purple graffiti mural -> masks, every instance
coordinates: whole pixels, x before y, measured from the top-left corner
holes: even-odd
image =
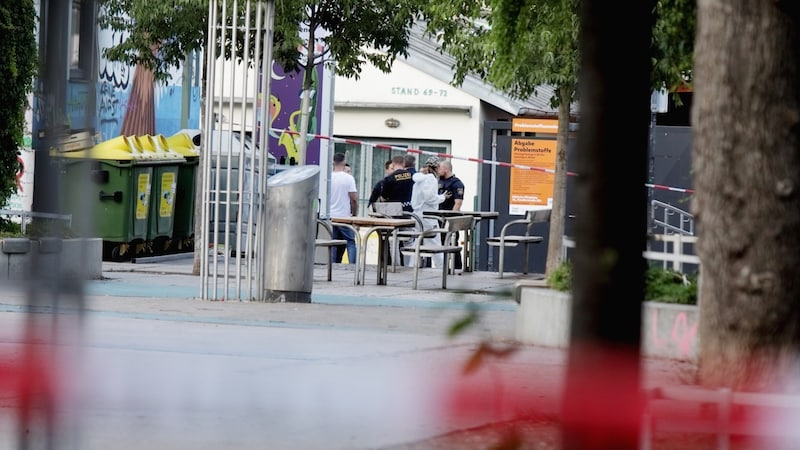
[[[299,151],[299,135],[301,123],[301,108],[303,91],[302,86],[303,72],[285,72],[280,65],[273,63],[271,78],[269,106],[270,126],[273,130],[269,131],[269,151],[279,162],[288,164],[293,159],[297,162]],[[321,106],[322,98],[318,93],[322,92],[323,69],[321,65],[315,68],[309,106],[309,121],[307,133],[311,135],[319,133],[322,110]],[[320,141],[310,136],[307,140],[306,164],[319,164],[320,156]]]

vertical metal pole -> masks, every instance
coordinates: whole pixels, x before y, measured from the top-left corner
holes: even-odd
[[[262,13],[262,6],[265,17],[263,29],[264,33],[260,33],[261,28],[259,28],[259,35],[263,36],[263,49],[260,56],[261,94],[260,114],[261,120],[259,136],[259,147],[263,153],[259,163],[261,176],[259,180],[260,192],[258,199],[258,224],[261,224],[256,241],[258,245],[256,268],[256,274],[264,274],[267,269],[265,260],[266,256],[267,232],[267,182],[268,178],[269,132],[270,123],[269,108],[271,89],[272,56],[273,50],[272,46],[274,27],[274,0],[269,0],[265,2],[259,2],[259,18]],[[256,285],[257,295],[260,301],[265,301],[266,291],[264,284],[264,277],[258,276]]]
[[[649,160],[648,173],[648,183],[653,184],[655,177],[655,137],[656,117],[657,119],[655,108],[651,100],[651,117],[649,131],[648,162]],[[654,189],[650,186],[647,190],[647,205],[652,205]],[[651,212],[648,216],[648,223],[647,232],[652,233],[653,229],[654,218]]]
[[[191,56],[188,52],[184,61],[182,75],[181,105],[180,126],[181,129],[188,129],[188,118],[190,106],[192,69],[191,60]]]
[[[493,163],[490,170],[491,174],[490,178],[489,211],[496,211],[496,188],[497,166]],[[496,128],[492,128],[491,133],[491,161],[497,161],[497,139],[498,133]],[[492,271],[494,270],[494,264],[493,251],[491,248],[487,248],[487,270]],[[494,221],[489,221],[489,225],[488,236],[495,236],[495,228]]]
[[[217,0],[209,1],[208,38],[206,45],[206,77],[204,89],[206,99],[204,105],[204,119],[201,127],[202,133],[202,193],[202,212],[196,239],[201,243],[197,247],[201,252],[201,298],[206,299],[217,300],[218,290],[217,265],[217,256],[218,236],[217,224],[219,201],[219,182],[218,171],[215,171],[215,190],[212,194],[212,169],[211,139],[209,132],[213,129],[214,119],[214,89],[216,78],[215,64],[216,58],[217,22],[217,14],[218,4]],[[212,238],[210,232],[212,197],[214,205],[214,237]],[[212,259],[209,262],[209,252],[213,252]],[[206,241],[211,245],[203,245]],[[219,159],[217,154],[217,165]],[[210,284],[209,279],[213,280]]]

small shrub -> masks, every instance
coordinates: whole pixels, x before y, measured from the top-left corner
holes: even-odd
[[[18,237],[22,236],[21,229],[19,224],[5,217],[0,217],[0,238],[9,237]]]
[[[572,274],[572,264],[568,261],[564,261],[548,276],[547,281],[548,286],[553,289],[564,292],[571,290]]]
[[[645,298],[649,301],[683,304],[697,304],[697,279],[696,275],[687,275],[671,270],[661,268],[651,267],[645,272]]]
[[[697,275],[687,275],[671,270],[653,266],[647,269],[645,275],[645,300],[649,301],[693,305],[697,303]],[[565,293],[571,289],[572,279],[572,265],[570,261],[564,261],[548,276],[547,281],[548,287]]]
[[[21,225],[6,217],[0,217],[0,238],[12,238],[27,237],[31,239],[39,239],[45,237],[58,237],[66,239],[76,237],[74,232],[61,220],[47,219],[35,219],[28,224],[24,233],[22,232]]]
[[[46,237],[51,237],[70,238],[75,237],[74,234],[64,221],[56,219],[35,218],[27,227],[26,234],[29,238],[36,239]]]

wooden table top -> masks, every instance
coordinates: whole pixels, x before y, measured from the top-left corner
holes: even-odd
[[[331,218],[331,222],[336,223],[344,223],[359,226],[377,226],[400,227],[408,227],[415,226],[416,222],[414,219],[406,218],[389,218],[381,217],[359,216],[353,216],[351,217],[347,217]]]
[[[495,218],[499,217],[499,212],[493,211],[464,211],[442,210],[433,210],[429,211],[424,211],[423,215],[443,217],[460,216],[466,215],[467,216],[471,216],[482,219],[487,218]]]

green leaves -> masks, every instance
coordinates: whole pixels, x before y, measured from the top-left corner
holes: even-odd
[[[397,55],[406,55],[410,27],[419,14],[421,0],[372,0],[368,1],[302,0],[275,0],[273,46],[273,58],[289,71],[302,68],[309,72],[312,66],[322,63],[332,64],[340,75],[358,77],[363,63],[370,62],[387,73]],[[139,64],[152,70],[157,80],[168,80],[170,68],[180,66],[187,52],[203,49],[207,43],[208,16],[209,0],[179,0],[163,1],[141,0],[99,0],[100,6],[99,25],[126,34],[125,41],[111,48],[103,50],[104,56],[111,60],[133,65]],[[253,52],[255,48],[245,48],[245,37],[241,32],[235,39],[229,32],[224,39],[215,43],[227,59],[243,59],[244,51]],[[304,60],[299,48],[305,44],[300,37],[301,28],[314,35],[326,50],[326,54],[309,62]],[[234,13],[233,1],[227,2],[228,8],[224,13],[226,25],[243,24],[246,19],[244,12],[245,0],[239,0],[239,9]],[[254,14],[249,25],[255,27]],[[222,21],[223,11],[219,11],[218,16]]]
[[[652,82],[653,88],[657,88],[663,85],[667,86],[668,90],[673,92],[680,87],[691,87],[694,41],[696,22],[696,0],[661,0],[657,3],[656,12],[657,21],[653,30],[654,64]]]
[[[453,337],[458,335],[477,323],[480,318],[479,312],[479,307],[473,303],[469,303],[468,306],[467,314],[452,325],[448,331],[448,337]]]
[[[133,65],[140,65],[153,71],[155,79],[159,81],[166,81],[170,78],[169,69],[180,66],[188,52],[203,49],[207,28],[208,0],[182,0],[160,1],[134,0],[99,0],[98,26],[124,34],[125,38],[121,43],[113,47],[101,50],[107,59]]]
[[[687,275],[668,269],[652,266],[647,269],[645,276],[645,287],[644,300],[666,303],[691,304],[697,304],[697,275]],[[572,282],[572,264],[568,261],[564,261],[548,276],[547,285],[553,289],[564,292],[570,291]]]
[[[433,0],[423,8],[428,34],[438,36],[441,47],[456,59],[454,85],[460,85],[467,74],[472,74],[513,96],[524,99],[534,95],[539,85],[550,85],[571,90],[570,102],[575,99],[579,68],[579,35],[578,0],[488,0],[484,2],[451,2],[447,0]],[[696,8],[694,0],[659,0],[657,8],[657,21],[654,31],[654,65],[652,84],[654,88],[664,85],[674,88],[690,82]],[[552,106],[558,106],[560,98],[552,98]]]
[[[18,168],[17,156],[26,126],[24,114],[27,104],[27,96],[31,91],[37,63],[37,54],[35,32],[37,18],[33,0],[16,0],[11,2],[4,2],[0,7],[0,33],[4,36],[0,40],[0,77],[3,81],[3,87],[0,91],[0,206],[4,206],[12,194],[16,192],[16,175]]]

